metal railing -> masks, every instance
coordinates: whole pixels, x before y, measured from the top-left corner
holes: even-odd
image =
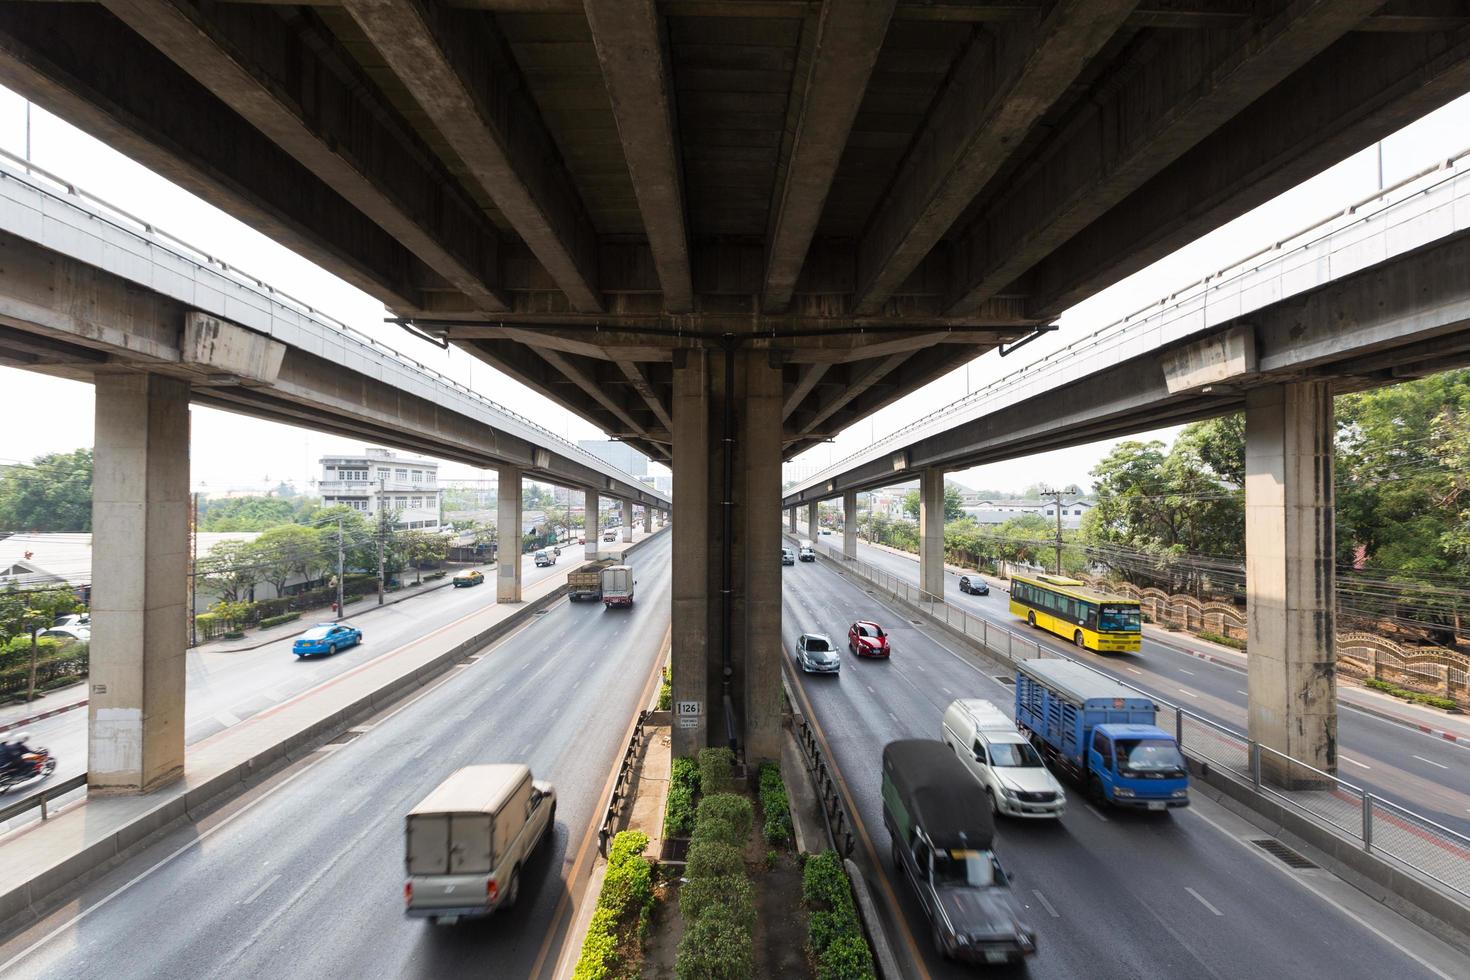
[[[635,766],[634,760],[646,737],[645,724],[649,714],[648,709],[640,709],[632,735],[626,748],[598,830],[599,851],[604,858],[608,853],[608,844],[612,836],[612,827],[621,814],[624,802],[628,799]]]
[[[640,481],[566,438],[436,370],[286,292],[274,288],[263,279],[230,264],[60,176],[0,148],[0,180],[16,180],[148,244],[255,293],[341,335],[343,339],[409,367],[511,419],[555,444],[556,450],[589,461],[594,468],[634,486]]]
[[[1261,289],[1261,299],[1275,301],[1383,259],[1364,244],[1374,234],[1395,239],[1381,250],[1394,256],[1462,228],[1469,214],[1456,212],[1470,192],[1470,180],[1463,180],[1470,165],[1470,150],[1463,150],[1364,198],[1164,296],[905,425],[825,467],[788,492],[797,493],[822,484],[852,468],[893,451],[895,447],[1041,393],[1262,305],[1241,297],[1250,290]],[[1308,268],[1314,262],[1330,263],[1335,256],[1345,268],[1320,276]],[[1410,222],[1423,220],[1424,228],[1403,232]]]
[[[53,785],[48,786],[5,806],[0,808],[0,825],[31,810],[40,808],[42,821],[49,819],[49,804],[57,798],[87,786],[87,773],[83,772]]]
[[[1153,700],[1158,708],[1158,726],[1174,731],[1182,752],[1311,822],[1465,898],[1470,898],[1470,838],[1406,807],[1371,793],[1355,784],[1270,748],[1231,728],[1194,713],[1155,694],[957,607],[871,564],[844,556],[840,550],[824,543],[815,544],[819,554],[838,565],[841,572],[868,581],[889,595],[967,637],[1010,664],[1042,658],[1070,660]]]
[[[821,799],[824,820],[832,847],[844,858],[850,857],[854,848],[852,825],[837,789],[835,779],[813,729],[804,716],[798,731],[798,741]]]

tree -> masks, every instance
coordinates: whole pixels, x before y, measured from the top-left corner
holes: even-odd
[[[199,529],[207,531],[250,531],[263,530],[292,523],[306,523],[319,504],[319,499],[294,494],[289,497],[266,496],[234,497],[203,501],[200,508]]]
[[[323,564],[321,535],[316,529],[302,525],[286,524],[263,532],[250,546],[260,570],[261,578],[273,586],[278,596],[283,595],[288,581],[298,575],[304,580],[315,578]]]
[[[421,581],[421,572],[423,567],[443,562],[446,558],[448,540],[445,535],[433,532],[411,530],[396,534],[397,546],[401,551],[407,564],[414,568],[416,575],[416,585]]]
[[[0,643],[7,642],[14,637],[28,634],[30,638],[29,671],[27,702],[34,700],[39,656],[39,633],[51,627],[58,616],[71,612],[79,606],[71,590],[64,588],[37,589],[23,592],[13,588],[0,595]]]
[[[30,465],[12,466],[0,476],[0,530],[40,533],[55,532],[87,532],[91,531],[93,463],[93,452],[89,449],[79,449],[69,453],[53,453],[35,457]]]
[[[960,519],[966,515],[962,505],[962,495],[958,488],[946,483],[944,490],[944,510],[946,523]],[[920,491],[911,489],[904,497],[903,506],[905,513],[915,520],[919,519],[920,505]]]
[[[226,539],[216,543],[207,555],[199,559],[196,572],[200,581],[207,590],[218,593],[223,601],[233,603],[244,601],[255,584],[262,580],[263,571],[259,559],[259,552],[252,543],[241,539]]]

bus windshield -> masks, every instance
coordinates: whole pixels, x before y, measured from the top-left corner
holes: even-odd
[[[1137,606],[1105,604],[1101,606],[1098,625],[1099,632],[1141,632],[1140,610]]]

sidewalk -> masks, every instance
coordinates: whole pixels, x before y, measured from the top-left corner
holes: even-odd
[[[1470,716],[1448,714],[1437,709],[1407,703],[1389,695],[1358,686],[1352,679],[1339,676],[1338,701],[1346,706],[1445,740],[1470,746]],[[1247,670],[1247,654],[1243,651],[1208,641],[1183,631],[1172,631],[1156,625],[1144,624],[1144,633],[1149,639],[1177,652],[1242,671]],[[913,553],[882,544],[864,541],[867,546],[916,560]],[[982,573],[993,589],[1007,591],[1007,580]],[[945,569],[959,574],[970,570],[945,562]]]
[[[17,702],[0,706],[0,733],[13,731],[48,717],[86,706],[88,693],[86,680],[40,694],[31,702]]]

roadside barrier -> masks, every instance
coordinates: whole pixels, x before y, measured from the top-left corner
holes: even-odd
[[[640,709],[636,723],[620,764],[618,774],[604,810],[604,815],[598,831],[599,853],[606,858],[608,854],[608,846],[612,836],[612,826],[620,816],[624,803],[628,799],[635,766],[634,760],[646,737],[645,724],[650,713],[647,709]]]
[[[832,773],[808,721],[803,716],[798,731],[798,742],[806,759],[822,802],[823,814],[832,846],[844,858],[850,857],[854,848],[852,825],[840,798]]]

